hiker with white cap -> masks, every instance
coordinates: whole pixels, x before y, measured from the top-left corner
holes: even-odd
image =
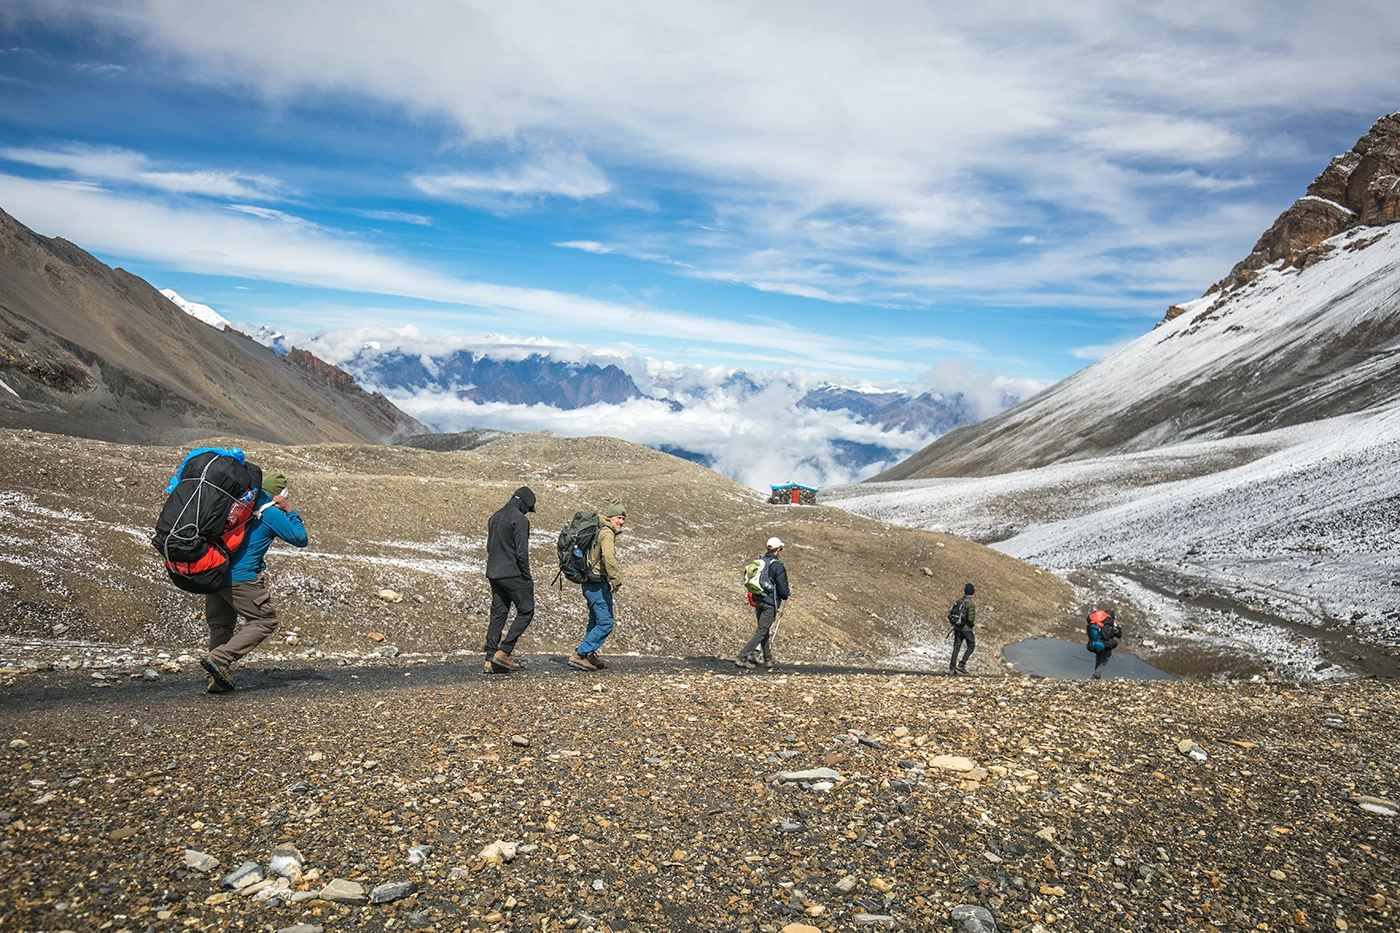
[[[785,544],[777,537],[770,537],[766,544],[766,553],[759,559],[750,563],[745,569],[745,583],[750,604],[755,608],[757,622],[756,633],[740,652],[735,664],[742,668],[753,669],[761,662],[766,669],[773,668],[772,635],[779,609],[791,596],[787,572],[779,557]]]

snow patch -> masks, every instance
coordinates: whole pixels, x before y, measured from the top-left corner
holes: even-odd
[[[232,326],[230,322],[216,311],[206,305],[186,300],[172,289],[162,289],[161,294],[186,313],[191,316],[219,330]]]

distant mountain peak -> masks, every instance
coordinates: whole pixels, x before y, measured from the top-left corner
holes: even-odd
[[[216,311],[207,305],[189,301],[181,296],[172,289],[160,289],[160,293],[187,314],[219,330],[233,325]]]

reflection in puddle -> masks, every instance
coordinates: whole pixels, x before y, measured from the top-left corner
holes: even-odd
[[[1096,657],[1087,651],[1084,644],[1048,637],[1020,641],[1006,646],[1004,653],[1006,660],[1020,673],[1056,679],[1087,679],[1092,675]],[[1119,648],[1114,653],[1104,672],[1104,678],[1138,680],[1175,679],[1172,675],[1158,669]]]

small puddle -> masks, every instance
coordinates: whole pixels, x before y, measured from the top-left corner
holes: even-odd
[[[1003,653],[1007,662],[1021,673],[1055,679],[1088,679],[1092,674],[1096,657],[1087,651],[1084,644],[1051,637],[1042,637],[1017,642],[1006,646]],[[1102,676],[1108,679],[1153,680],[1177,678],[1120,649],[1114,652]]]

